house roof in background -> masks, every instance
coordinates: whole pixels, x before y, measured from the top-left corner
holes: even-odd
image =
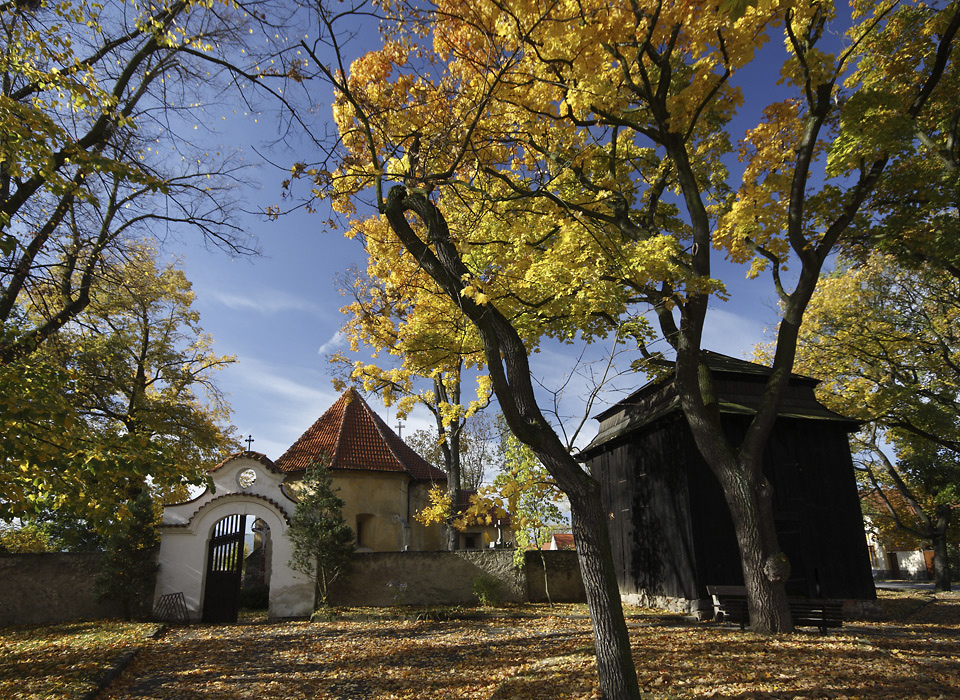
[[[405,443],[370,407],[354,388],[350,388],[273,463],[281,472],[290,473],[303,471],[326,456],[331,470],[346,470],[406,473],[417,481],[446,481],[446,473],[431,465]]]

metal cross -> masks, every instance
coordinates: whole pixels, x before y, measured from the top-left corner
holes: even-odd
[[[398,419],[397,428],[398,434],[397,432],[398,436],[402,438],[402,433],[403,423],[402,421]]]
[[[251,451],[251,443],[255,441],[252,437],[252,433],[251,435],[248,435],[248,437],[245,441],[247,444],[247,451]]]

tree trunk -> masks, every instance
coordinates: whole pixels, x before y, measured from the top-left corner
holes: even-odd
[[[945,533],[939,533],[933,538],[935,591],[946,592],[952,591],[952,587],[949,566],[947,546],[947,541]]]
[[[778,545],[772,507],[772,488],[768,480],[761,475],[759,484],[755,484],[741,469],[729,465],[726,470],[727,479],[722,480],[724,494],[732,515],[739,548],[745,586],[747,590],[748,609],[752,631],[763,633],[788,633],[794,630],[785,588],[790,572],[790,564]]]
[[[931,538],[934,552],[934,566],[935,590],[945,592],[952,591],[947,544],[947,529],[949,525],[950,508],[941,506],[937,508],[938,518],[935,529]]]
[[[684,413],[700,454],[719,481],[732,518],[737,539],[752,630],[763,633],[788,633],[794,629],[784,586],[789,576],[789,563],[778,545],[772,503],[772,486],[762,472],[763,446],[772,426],[778,401],[761,408],[766,415],[755,417],[746,439],[735,449],[730,443],[721,424],[719,402],[710,370],[702,361],[698,343],[687,342],[680,345],[676,378]]]
[[[443,455],[447,474],[447,493],[451,506],[450,517],[443,527],[444,547],[445,551],[455,551],[459,549],[459,532],[454,526],[454,520],[459,516],[461,485],[461,450],[460,445],[461,421],[455,418],[449,425],[445,424],[441,413],[437,411],[435,415],[438,433],[441,439],[441,451]],[[460,404],[460,383],[456,383],[453,396],[448,396],[445,385],[439,378],[434,378],[434,390],[438,399],[456,405]]]
[[[606,512],[600,500],[599,487],[578,497],[570,495],[573,533],[577,547],[579,564],[593,627],[598,672],[603,700],[639,700],[640,694],[618,587],[607,526]]]
[[[543,572],[544,581],[545,597],[547,598],[548,604],[552,607],[553,605],[552,598],[549,590],[549,586],[547,568],[546,558],[541,547],[538,546]]]
[[[599,682],[603,700],[639,700],[640,695],[618,588],[607,527],[598,484],[575,461],[540,411],[533,386],[526,347],[510,321],[492,304],[481,305],[461,293],[470,273],[459,256],[442,213],[424,195],[408,193],[402,186],[394,186],[390,190],[383,210],[399,240],[475,325],[483,340],[488,371],[507,424],[520,441],[530,446],[570,501],[574,534],[578,544],[578,557],[594,631]],[[432,248],[422,240],[406,218],[406,212],[413,212],[425,226]]]

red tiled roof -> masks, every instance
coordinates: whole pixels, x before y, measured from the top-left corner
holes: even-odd
[[[572,533],[555,533],[552,537],[556,544],[558,550],[570,550],[575,549],[574,537]]]
[[[305,432],[274,463],[281,472],[301,472],[325,456],[330,459],[330,469],[392,472],[407,472],[414,480],[433,481],[446,481],[445,473],[430,464],[403,442],[369,406],[354,388],[350,388]]]

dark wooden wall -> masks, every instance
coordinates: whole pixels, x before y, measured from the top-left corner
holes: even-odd
[[[676,412],[604,446],[604,450],[589,460],[590,471],[601,483],[604,503],[609,511],[611,538],[621,593],[647,593],[685,599],[706,598],[705,585],[742,584],[743,580],[732,522],[720,486],[699,454],[685,420]],[[796,595],[867,599],[875,597],[847,438],[847,424],[825,420],[780,418],[768,444],[764,458],[766,472],[774,486],[775,514],[781,546],[793,565],[787,592]],[[730,438],[738,440],[748,424],[748,416],[724,415],[724,426]]]

